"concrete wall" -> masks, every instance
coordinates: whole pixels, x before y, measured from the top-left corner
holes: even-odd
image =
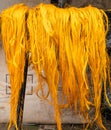
[[[37,85],[37,78],[34,70],[32,64],[28,69],[28,76],[26,90],[25,100],[24,113],[23,122],[26,123],[36,123],[47,124],[51,124],[55,123],[54,115],[54,111],[53,106],[52,106],[46,101],[42,100],[37,97],[35,93],[32,92]],[[9,120],[10,107],[9,103],[10,99],[10,95],[9,80],[7,65],[6,64],[4,51],[2,46],[0,46],[0,123],[8,122]],[[83,122],[83,117],[80,116],[71,112],[67,109],[68,110],[64,110],[62,116],[62,122],[65,123],[79,123]],[[59,90],[59,94],[61,93]],[[45,88],[47,88],[46,85]]]
[[[10,6],[15,5],[13,4],[23,3],[27,4],[29,6],[34,6],[40,3],[50,3],[50,0],[0,0],[0,10],[2,11],[4,9],[9,7]]]

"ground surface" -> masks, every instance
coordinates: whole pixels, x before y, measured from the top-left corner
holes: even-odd
[[[30,124],[24,124],[23,126],[23,130],[57,130],[57,129],[56,125],[38,125],[32,124],[34,125]],[[80,124],[64,124],[66,125],[62,125],[62,129],[65,130],[101,130],[96,126],[98,125],[95,125],[91,128],[89,128],[85,129],[85,126],[84,126]],[[107,130],[111,130],[111,121],[109,121],[105,119],[103,119],[104,125],[105,125]],[[7,130],[7,124],[0,124],[0,130]],[[13,130],[14,130],[14,128],[10,129]]]
[[[56,125],[24,125],[23,128],[23,130],[57,130]],[[83,126],[81,125],[64,125],[62,126],[63,130],[83,130]],[[7,124],[0,124],[0,130],[7,130]],[[12,130],[14,130],[13,127]]]

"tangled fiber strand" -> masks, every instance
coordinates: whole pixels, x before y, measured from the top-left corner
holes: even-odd
[[[27,41],[26,24],[26,15],[28,11],[28,7],[23,4],[17,4],[19,5],[15,5],[3,11],[1,15],[1,22],[2,20],[1,29],[2,39],[5,52],[6,58],[7,63],[10,76],[11,92],[11,98],[10,102],[11,106],[10,119],[9,130],[13,123],[15,126],[17,130],[17,109],[19,94],[22,84],[22,83],[24,79],[24,72],[25,58],[25,54],[28,50],[27,46]]]
[[[40,5],[34,8],[29,10],[29,15],[27,23],[29,32],[31,52],[32,56],[32,61],[35,67],[36,72],[39,80],[38,91],[40,88],[43,93],[42,82],[46,82],[49,88],[49,92],[53,98],[53,102],[55,110],[55,116],[57,123],[58,129],[61,130],[60,111],[61,106],[65,107],[66,106],[70,107],[74,106],[74,110],[76,111],[80,110],[87,119],[89,119],[88,112],[92,106],[95,107],[95,114],[94,121],[96,121],[101,129],[107,129],[103,125],[101,117],[100,107],[101,105],[101,92],[104,87],[106,97],[108,100],[106,93],[106,83],[108,76],[109,70],[109,59],[106,52],[106,34],[108,30],[108,19],[103,10],[98,9],[94,7],[89,6],[84,8],[77,8],[73,7],[69,8],[61,9],[51,5],[40,4]],[[59,104],[58,101],[58,85],[61,77],[62,83],[62,92],[63,96],[62,97],[63,103]],[[88,70],[89,68],[91,76],[89,80],[87,69]],[[93,100],[90,100],[92,94]],[[44,75],[40,72],[44,71]],[[63,104],[65,100],[66,104]],[[91,86],[89,85],[91,81]]]
[[[58,64],[56,54],[57,54],[56,49],[56,45],[53,39],[53,33],[52,31],[56,29],[51,29],[51,24],[49,20],[43,19],[46,17],[47,19],[47,13],[38,6],[36,8],[30,9],[27,23],[29,32],[30,44],[31,49],[32,61],[35,67],[36,72],[38,77],[39,83],[38,88],[42,90],[42,94],[43,92],[42,88],[43,90],[42,82],[46,81],[48,85],[49,91],[54,101],[53,100],[53,104],[55,109],[55,116],[59,130],[61,130],[61,122],[59,117],[60,117],[58,101],[58,91],[59,77]],[[51,8],[56,8],[53,6],[48,6],[50,7],[48,11],[52,11]],[[43,98],[46,99],[45,94],[43,94]],[[45,25],[49,27],[47,27],[48,30],[45,29]],[[43,76],[42,71],[44,71],[44,75]],[[48,32],[49,31],[51,32]]]
[[[55,117],[57,124],[58,130],[62,130],[61,125],[60,112],[61,108],[69,107],[72,108],[74,107],[74,111],[76,112],[80,111],[86,119],[90,119],[88,112],[93,106],[95,109],[95,115],[93,121],[96,121],[101,129],[105,130],[106,129],[103,124],[102,121],[100,109],[101,103],[101,95],[103,87],[104,89],[104,94],[110,106],[106,93],[106,83],[108,78],[109,72],[109,59],[106,50],[106,36],[108,29],[108,19],[104,11],[90,6],[83,8],[77,8],[73,7],[62,9],[54,6],[50,4],[41,4],[35,7],[28,10],[28,7],[22,4],[18,4],[2,12],[1,18],[2,22],[1,30],[3,43],[6,55],[6,58],[10,75],[11,89],[11,110],[9,130],[12,124],[14,124],[17,130],[16,116],[17,108],[19,93],[24,78],[23,76],[25,60],[25,53],[30,50],[31,54],[31,59],[35,69],[38,79],[37,95],[41,98],[47,100],[49,93],[53,100],[52,104],[53,104],[55,111]],[[62,85],[61,84],[62,91],[62,102],[58,102],[58,87],[61,79]],[[45,96],[43,83],[46,83],[48,87],[48,92]],[[42,96],[38,95],[40,89],[42,94]],[[26,16],[27,12],[29,14],[26,21]],[[28,34],[29,41],[26,39]],[[89,78],[89,72],[91,76]]]

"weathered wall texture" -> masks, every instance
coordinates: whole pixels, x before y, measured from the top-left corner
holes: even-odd
[[[53,106],[52,106],[46,101],[42,100],[37,97],[35,93],[33,95],[32,90],[33,89],[37,86],[37,78],[32,66],[31,65],[28,69],[27,85],[26,88],[25,104],[24,109],[24,115],[23,122],[26,123],[33,123],[50,124],[55,123],[54,117],[54,113]],[[9,121],[10,105],[9,106],[10,93],[10,89],[8,83],[9,85],[9,79],[7,67],[5,59],[5,56],[3,48],[0,45],[0,123],[7,122]],[[83,122],[83,118],[74,113],[69,111],[70,110],[65,110],[62,115],[62,122],[65,123],[79,123]],[[60,91],[59,92],[60,94]]]

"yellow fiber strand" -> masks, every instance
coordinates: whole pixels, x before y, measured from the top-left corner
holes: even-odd
[[[53,45],[53,39],[50,39],[50,36],[54,32],[50,32],[49,31],[50,35],[48,34],[48,30],[45,30],[44,28],[44,24],[40,22],[51,22],[49,21],[41,21],[46,19],[42,18],[46,16],[45,15],[44,13],[43,17],[40,15],[42,15],[38,7],[34,9],[32,9],[29,11],[29,15],[27,23],[29,32],[30,44],[32,57],[32,61],[35,67],[36,72],[38,77],[39,82],[39,86],[41,90],[43,88],[42,86],[40,87],[42,80],[44,83],[44,77],[48,85],[49,89],[49,90],[54,101],[55,114],[55,118],[57,122],[58,129],[61,130],[61,125],[58,101],[58,86],[59,80],[58,65],[56,57],[56,50],[55,52],[56,47],[54,43]],[[45,77],[42,75],[42,71],[44,71]],[[46,24],[46,26],[50,26],[50,23]]]
[[[61,124],[60,113],[61,109],[67,107],[74,108],[75,113],[76,112],[80,111],[87,120],[90,120],[89,113],[88,113],[93,106],[95,108],[94,119],[92,119],[93,122],[96,121],[102,130],[106,130],[102,122],[100,107],[101,105],[101,99],[102,89],[104,89],[104,94],[108,103],[110,104],[106,92],[106,83],[109,78],[109,58],[106,51],[106,36],[108,29],[108,19],[104,11],[90,6],[83,8],[77,8],[73,7],[62,9],[54,6],[50,4],[41,4],[29,10],[25,5],[21,4],[20,5],[16,5],[2,12],[1,18],[2,26],[1,28],[2,34],[3,43],[6,55],[6,58],[10,75],[11,89],[11,110],[9,130],[12,124],[14,124],[17,130],[16,116],[17,108],[19,93],[23,81],[23,77],[25,58],[25,52],[26,54],[29,50],[31,54],[31,59],[38,78],[37,95],[43,99],[47,99],[48,95],[50,94],[53,100],[51,103],[53,104],[55,111],[55,117],[57,124],[58,130],[62,130]],[[61,84],[62,92],[61,102],[58,101],[58,87],[61,79],[62,85]],[[48,87],[48,92],[46,95],[44,92],[44,82]],[[41,97],[38,93],[40,89],[42,95]],[[27,18],[26,20],[26,15],[28,12]],[[27,40],[27,34],[29,39]]]
[[[61,9],[51,5],[40,4],[40,5],[34,8],[29,10],[29,15],[27,23],[29,32],[31,53],[32,55],[32,61],[35,67],[36,72],[39,80],[39,89],[43,92],[42,82],[46,82],[49,88],[49,92],[53,98],[56,118],[58,130],[61,130],[60,113],[60,108],[59,106],[66,106],[70,107],[74,106],[74,110],[82,112],[85,118],[89,119],[88,112],[92,106],[95,107],[95,114],[94,121],[98,121],[97,122],[100,128],[106,130],[102,123],[100,108],[101,104],[101,94],[103,87],[106,95],[106,83],[108,76],[107,72],[109,71],[108,58],[106,51],[106,34],[108,30],[108,19],[105,14],[104,11],[91,6],[83,8],[77,8],[73,7],[69,8]],[[62,82],[62,103],[58,103],[58,85],[61,78]],[[90,73],[91,76],[89,80],[88,73]],[[92,96],[92,100],[90,99]],[[41,73],[44,72],[44,74]]]
[[[2,23],[1,28],[2,32],[1,30],[3,44],[6,56],[6,60],[8,65],[8,68],[10,76],[11,92],[11,96],[10,105],[11,103],[10,119],[9,130],[12,124],[14,124],[17,130],[17,122],[16,124],[17,119],[16,114],[17,116],[17,109],[19,94],[20,88],[21,90],[22,83],[24,79],[24,72],[25,56],[26,51],[27,53],[26,45],[27,47],[27,42],[26,25],[26,14],[28,10],[28,7],[22,4],[17,4],[19,5],[14,5],[14,6],[7,9],[3,11],[1,15],[1,19]]]

